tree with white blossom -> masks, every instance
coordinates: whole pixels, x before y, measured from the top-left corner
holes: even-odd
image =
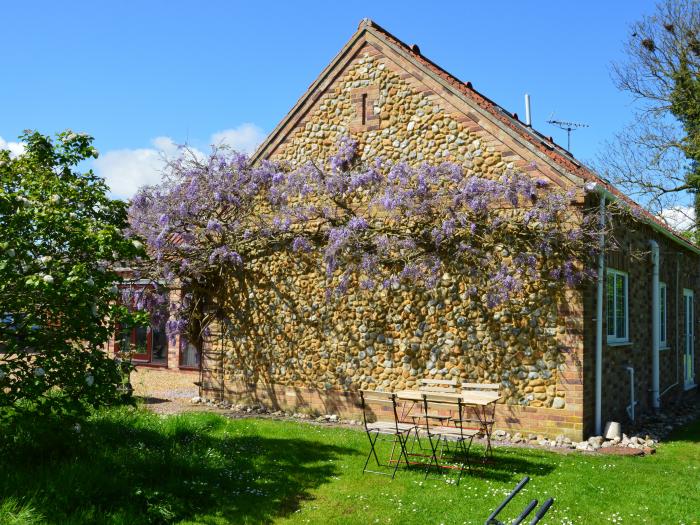
[[[144,253],[143,247],[123,235],[127,225],[126,203],[108,198],[106,184],[91,171],[80,173],[76,167],[85,160],[98,157],[91,138],[87,134],[65,131],[54,140],[37,132],[26,132],[21,139],[26,148],[21,155],[12,155],[10,151],[0,149],[0,344],[0,416],[21,407],[57,412],[70,411],[118,400],[121,378],[117,364],[107,356],[103,348],[112,335],[117,322],[147,322],[145,313],[132,314],[117,304],[119,276],[113,271],[115,267]]]

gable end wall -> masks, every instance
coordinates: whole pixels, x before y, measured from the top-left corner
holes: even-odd
[[[324,307],[323,275],[291,266],[288,261],[271,261],[266,270],[286,279],[298,302],[289,310],[272,296],[267,298],[274,315],[258,320],[260,337],[255,344],[267,352],[265,374],[244,370],[248,365],[235,356],[246,354],[245,344],[217,350],[214,342],[207,367],[212,398],[221,387],[228,398],[250,397],[274,406],[298,410],[301,406],[324,413],[358,416],[358,406],[354,391],[359,388],[380,388],[394,390],[417,387],[419,378],[457,378],[464,382],[502,382],[504,399],[498,407],[497,427],[535,434],[580,438],[583,431],[583,322],[581,294],[571,289],[562,300],[552,300],[544,286],[531,287],[525,313],[513,313],[504,309],[484,315],[456,283],[443,283],[436,298],[406,290],[388,296],[384,293],[352,294],[337,304]],[[547,178],[559,186],[570,187],[572,182],[518,144],[507,143],[509,136],[430,81],[414,65],[397,55],[387,56],[376,43],[359,45],[352,59],[317,96],[312,94],[313,105],[300,110],[284,141],[274,144],[272,158],[296,164],[323,159],[334,153],[338,138],[349,133],[359,141],[363,158],[421,163],[458,162],[467,173],[496,177],[508,169],[531,172],[532,176]],[[362,94],[367,94],[369,117],[365,126],[358,122],[358,102]],[[301,317],[313,311],[314,323],[303,323]],[[278,327],[284,334],[275,336]]]

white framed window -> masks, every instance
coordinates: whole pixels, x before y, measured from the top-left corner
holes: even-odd
[[[658,311],[659,318],[659,348],[664,349],[668,348],[667,325],[667,285],[663,282],[659,282],[659,313]]]
[[[629,342],[628,326],[629,322],[628,315],[628,274],[624,272],[613,269],[607,269],[607,342],[616,344]]]

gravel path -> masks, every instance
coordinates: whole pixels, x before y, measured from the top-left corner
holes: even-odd
[[[210,406],[198,404],[194,405],[189,402],[193,397],[198,396],[198,386],[194,383],[199,380],[198,372],[186,372],[144,367],[140,367],[132,373],[131,380],[134,390],[134,395],[143,400],[147,409],[159,414],[174,414],[195,411],[208,411],[223,412],[223,410]]]

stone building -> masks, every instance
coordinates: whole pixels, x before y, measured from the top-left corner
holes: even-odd
[[[646,411],[663,407],[684,396],[695,395],[695,371],[699,360],[694,337],[694,291],[698,290],[699,250],[640,208],[632,226],[618,227],[619,249],[604,254],[599,263],[601,281],[566,291],[564,297],[549,298],[546,286],[534,287],[523,310],[486,312],[448,281],[431,295],[408,290],[351,294],[333,305],[325,302],[322,276],[292,260],[270,260],[267,269],[295,300],[291,305],[270,291],[260,290],[256,300],[263,310],[254,320],[253,335],[218,344],[216,338],[205,347],[203,361],[203,396],[254,399],[279,408],[314,409],[322,413],[357,414],[357,388],[401,389],[415,387],[420,377],[448,377],[470,382],[501,382],[504,400],[497,408],[497,427],[550,435],[564,434],[576,440],[598,431],[608,419],[627,423]],[[451,161],[463,166],[467,174],[495,176],[510,168],[550,180],[555,187],[573,191],[572,207],[604,205],[613,200],[630,200],[552,141],[474,89],[471,83],[460,81],[423,56],[417,46],[408,46],[374,23],[367,19],[259,148],[254,160],[275,159],[297,164],[330,156],[341,136],[349,134],[358,140],[364,159],[382,158],[413,163]]]

